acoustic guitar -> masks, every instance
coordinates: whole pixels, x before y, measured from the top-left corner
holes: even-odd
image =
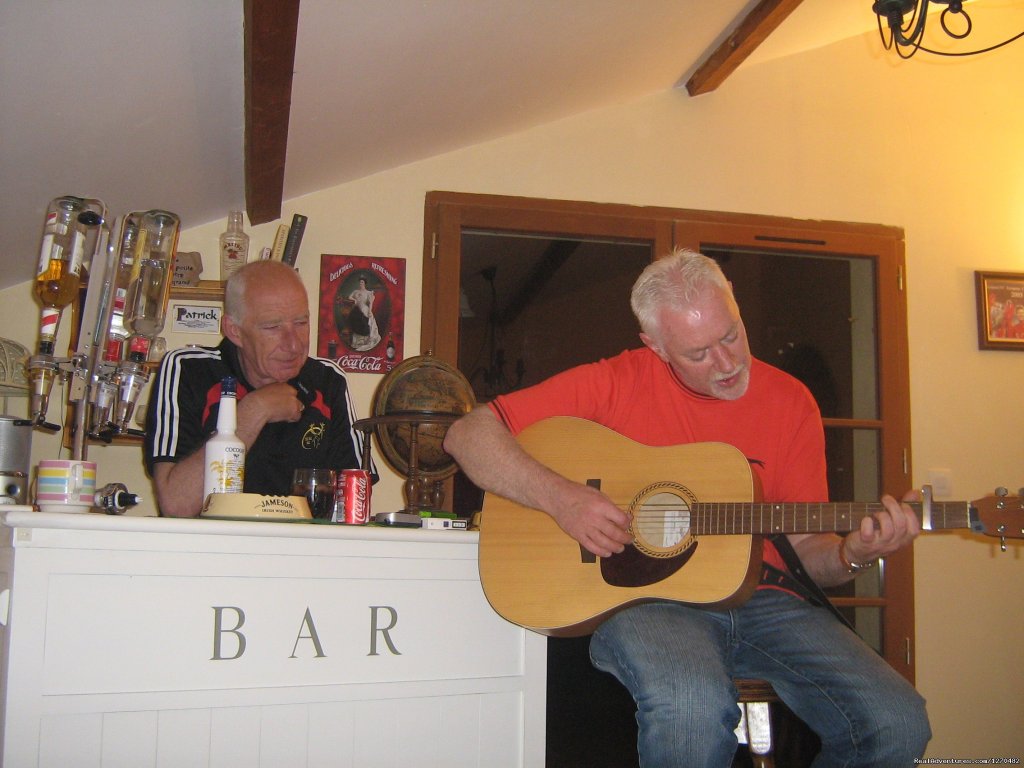
[[[742,452],[724,443],[700,443],[666,447],[644,446],[595,423],[577,418],[561,417],[540,421],[520,433],[517,441],[534,458],[569,479],[597,487],[630,516],[634,543],[610,558],[596,558],[560,529],[549,515],[492,494],[486,494],[480,523],[479,570],[485,594],[493,608],[509,621],[550,636],[586,635],[613,612],[644,601],[669,600],[707,607],[739,605],[754,590],[760,574],[761,536],[784,533],[848,532],[858,528],[863,518],[883,509],[881,502],[775,503],[755,501],[755,480]],[[926,486],[923,501],[911,504],[925,530],[966,529],[1004,538],[1024,538],[1024,508],[1019,497],[996,495],[972,502],[933,501]]]

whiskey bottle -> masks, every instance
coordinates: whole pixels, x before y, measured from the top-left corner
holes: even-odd
[[[63,309],[77,297],[83,270],[83,261],[91,260],[105,211],[101,202],[73,196],[62,196],[51,201],[47,211],[34,288],[42,309],[40,320],[39,354],[52,354],[59,321]]]

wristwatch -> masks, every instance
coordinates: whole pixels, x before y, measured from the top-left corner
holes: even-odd
[[[853,562],[848,559],[845,553],[845,539],[840,539],[838,549],[838,554],[840,562],[847,573],[855,575],[872,568],[876,566],[878,562],[878,557],[864,563]]]

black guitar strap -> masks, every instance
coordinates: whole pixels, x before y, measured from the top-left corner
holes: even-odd
[[[773,584],[792,590],[813,604],[827,609],[842,623],[852,631],[856,631],[853,626],[829,599],[819,585],[808,575],[787,536],[782,534],[769,537],[789,570],[790,575],[768,564],[762,564],[762,583]]]

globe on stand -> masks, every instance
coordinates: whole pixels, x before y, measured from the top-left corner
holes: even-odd
[[[444,481],[459,469],[454,459],[443,450],[443,441],[449,425],[475,407],[475,397],[468,381],[456,368],[429,355],[422,355],[405,360],[382,379],[375,392],[371,417],[357,421],[354,427],[374,434],[380,453],[391,468],[405,478],[405,509],[400,512],[375,514],[375,521],[395,525],[420,526],[425,515],[441,510],[444,500]],[[368,456],[364,455],[363,465],[368,467]],[[363,442],[368,449],[370,440]]]

